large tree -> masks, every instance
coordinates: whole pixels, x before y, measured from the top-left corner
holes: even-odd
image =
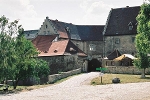
[[[0,71],[1,69],[0,77],[0,81],[4,80],[7,81],[7,79],[12,79],[14,84],[14,89],[15,89],[17,85],[19,80],[28,78],[32,77],[33,78],[38,78],[42,76],[43,75],[48,75],[49,73],[49,68],[47,62],[39,59],[35,58],[36,57],[38,53],[31,41],[27,40],[24,36],[24,32],[23,28],[19,25],[18,26],[18,21],[16,20],[13,22],[8,22],[8,19],[4,16],[3,15],[0,19],[0,59],[1,57],[0,64]]]
[[[0,19],[0,60],[1,58],[0,63],[0,69],[1,71],[0,76],[0,80],[4,80],[6,81],[10,76],[10,74],[13,75],[13,71],[15,67],[16,56],[15,55],[15,39],[14,37],[17,32],[17,26],[15,26],[17,22],[18,21],[16,21],[9,23],[7,18],[4,16],[3,15]]]
[[[147,56],[150,52],[150,4],[146,3],[142,4],[144,5],[141,5],[140,13],[139,14],[136,19],[137,19],[138,23],[137,30],[138,34],[136,35],[136,39],[135,44],[136,42],[137,56],[139,58],[134,61],[135,66],[139,67],[139,68],[143,69],[141,76],[141,78],[145,78],[145,69],[149,67],[150,67],[150,62],[149,64],[150,60],[148,56]]]

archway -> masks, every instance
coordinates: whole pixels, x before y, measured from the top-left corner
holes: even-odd
[[[88,61],[88,72],[96,71],[96,67],[97,68],[102,66],[102,63],[96,59],[91,59],[93,60]]]

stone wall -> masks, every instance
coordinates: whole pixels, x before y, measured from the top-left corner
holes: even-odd
[[[142,69],[139,69],[133,66],[127,66],[129,67],[123,66],[116,66],[118,67],[114,66],[107,66],[106,68],[108,69],[104,72],[108,73],[119,74],[141,74]],[[146,74],[150,74],[150,68],[147,68],[146,70]]]
[[[48,62],[49,64],[50,70],[50,74],[56,74],[60,72],[65,72],[71,70],[76,69],[81,67],[81,64],[80,66],[77,60],[79,60],[76,58],[79,58],[75,55],[71,55],[69,56],[59,56],[45,57],[39,57],[39,59],[42,59]]]
[[[66,72],[62,72],[58,74],[50,75],[48,77],[48,83],[52,83],[56,82],[56,81],[67,77],[73,75],[81,73],[81,68],[78,69]]]
[[[91,56],[95,58],[99,57],[103,57],[103,41],[82,41],[72,40],[72,42],[84,52],[89,56]],[[95,50],[90,50],[90,45],[95,45]]]
[[[135,35],[121,35],[119,36],[105,36],[105,46],[104,50],[105,52],[105,56],[106,56],[112,52],[116,49],[119,50],[120,53],[123,54],[134,54],[132,55],[136,54],[136,50],[134,41],[135,37]]]
[[[38,84],[40,84],[53,83],[60,79],[65,78],[69,76],[81,73],[81,68],[79,68],[77,69],[65,72],[61,72],[58,74],[49,75],[46,77],[44,76],[39,78],[41,79],[37,80],[33,78],[29,78],[24,80],[20,80],[18,84],[20,86],[30,86]],[[12,82],[9,82],[9,85],[12,85]]]

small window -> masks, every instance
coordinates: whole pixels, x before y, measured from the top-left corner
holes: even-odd
[[[90,51],[96,51],[96,45],[92,44],[90,44],[89,47]]]
[[[27,34],[27,36],[30,36],[30,34]]]
[[[46,35],[46,31],[44,31],[45,36]]]
[[[115,39],[115,44],[119,44],[120,43],[120,39],[118,38]]]
[[[47,31],[47,34],[50,34],[50,31]]]
[[[70,28],[68,27],[66,27],[66,30],[69,34],[70,32]]]
[[[46,25],[45,27],[47,28],[49,26]]]
[[[115,64],[114,60],[113,62],[112,60],[111,65],[114,66]]]
[[[130,32],[133,28],[133,25],[131,21],[128,25],[129,27]]]
[[[134,44],[135,40],[135,37],[132,37],[132,41]]]
[[[133,28],[133,26],[129,26],[129,27],[130,32]]]

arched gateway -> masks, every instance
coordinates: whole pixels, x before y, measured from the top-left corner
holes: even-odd
[[[96,71],[96,68],[103,66],[102,65],[101,61],[100,61],[96,59],[91,59],[93,60],[89,60],[88,63],[88,72]]]

